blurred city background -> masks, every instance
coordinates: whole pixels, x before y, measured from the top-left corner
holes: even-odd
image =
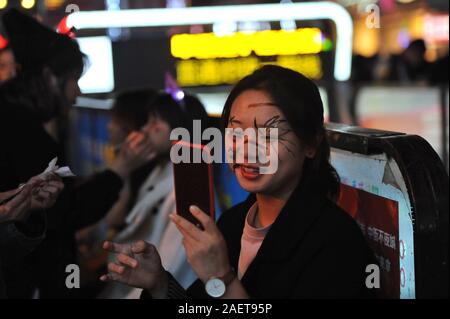
[[[448,98],[449,0],[337,0],[328,2],[314,1],[268,1],[144,0],[44,0],[0,0],[0,16],[8,7],[18,7],[33,14],[47,25],[76,38],[89,60],[89,65],[80,81],[83,97],[79,99],[71,117],[68,146],[75,171],[80,174],[86,174],[104,165],[113,156],[108,143],[107,125],[109,118],[108,110],[115,95],[124,90],[149,86],[160,90],[174,82],[186,92],[196,94],[205,105],[211,117],[218,118],[231,85],[263,64],[269,63],[281,65],[301,72],[319,83],[326,108],[327,121],[419,135],[425,138],[441,157],[448,170]],[[0,67],[8,40],[0,26]]]

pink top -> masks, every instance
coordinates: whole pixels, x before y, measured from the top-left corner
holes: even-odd
[[[256,218],[258,210],[256,201],[249,210],[246,218],[242,236],[241,239],[241,248],[238,267],[238,278],[241,279],[254,259],[257,254],[264,239],[271,226],[271,225],[262,228],[258,228],[254,226],[256,223]]]

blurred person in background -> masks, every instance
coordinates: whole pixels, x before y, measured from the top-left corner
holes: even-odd
[[[449,71],[448,73],[449,65],[449,54],[447,51],[447,54],[443,57],[439,59],[434,63],[433,64],[431,68],[431,84],[436,85],[444,85],[449,83]]]
[[[427,49],[425,41],[421,39],[418,39],[411,42],[407,48],[399,55],[395,55],[391,57],[390,62],[389,74],[386,80],[402,83],[420,82],[425,83],[429,83],[430,79],[430,63],[425,58],[425,54]]]
[[[101,272],[106,261],[106,255],[102,247],[103,240],[112,238],[126,225],[125,220],[130,210],[135,204],[138,192],[142,184],[154,168],[154,161],[151,161],[130,173],[130,176],[124,181],[124,185],[121,191],[118,199],[113,206],[102,220],[95,224],[78,232],[77,237],[78,246],[80,253],[80,259],[82,271],[83,284],[87,294],[95,295],[98,288],[98,272]],[[119,94],[116,98],[113,106],[110,111],[110,120],[108,124],[109,141],[114,153],[114,157],[117,157],[128,136],[133,132],[140,131],[147,122],[151,104],[157,95],[157,92],[150,88],[146,88],[127,91]]]
[[[16,75],[16,65],[14,56],[12,50],[8,47],[10,46],[7,46],[3,48],[0,48],[0,85],[8,80],[12,78]]]
[[[17,76],[0,87],[0,160],[0,192],[15,188],[21,183],[42,172],[53,158],[58,157],[61,164],[65,163],[63,148],[49,125],[59,116],[68,114],[69,107],[73,105],[80,92],[78,81],[84,69],[84,56],[80,50],[78,44],[67,36],[59,34],[41,24],[31,17],[14,9],[12,9],[3,15],[3,23],[9,37],[9,43],[19,66]],[[117,199],[124,182],[132,171],[148,162],[153,155],[147,138],[142,134],[135,132],[128,136],[116,159],[107,170],[97,174],[84,181],[77,179],[65,179],[65,188],[52,208],[46,210],[47,230],[45,240],[17,267],[3,267],[8,296],[14,298],[68,298],[77,296],[77,289],[67,289],[66,284],[66,267],[70,264],[77,264],[75,238],[76,231],[96,222],[105,215]]]
[[[110,111],[110,120],[108,124],[109,141],[114,153],[114,157],[117,157],[128,136],[133,132],[140,131],[147,121],[150,105],[157,95],[157,92],[149,88],[144,89],[132,90],[118,94]],[[118,230],[124,225],[126,215],[134,204],[138,190],[141,185],[153,168],[154,164],[150,162],[131,173],[128,179],[124,182],[124,186],[117,201],[108,213],[99,224],[94,227],[98,230],[105,229],[113,231]],[[86,240],[89,232],[84,232],[84,236],[80,235]],[[102,238],[105,239],[106,233],[102,231]],[[84,243],[89,244],[89,242]]]
[[[176,206],[173,179],[173,168],[170,158],[170,151],[172,144],[170,134],[173,128],[186,128],[192,136],[193,128],[193,120],[200,120],[204,129],[208,127],[208,116],[201,102],[195,97],[186,94],[182,100],[175,100],[171,94],[162,93],[157,97],[151,105],[147,123],[143,129],[152,141],[154,148],[158,154],[156,158],[156,166],[143,184],[139,191],[136,203],[127,217],[127,226],[112,240],[122,243],[130,243],[136,240],[145,240],[158,247],[161,255],[162,262],[171,272],[181,285],[188,287],[195,279],[195,275],[187,262],[185,253],[182,247],[182,238],[175,226],[170,222],[169,215],[176,210]],[[106,289],[100,294],[100,298],[116,299],[121,298],[138,299],[142,290],[114,283],[109,283]]]
[[[132,90],[119,95],[111,111],[111,120],[108,126],[108,130],[110,138],[110,142],[116,152],[119,152],[128,135],[134,131],[140,131],[146,125],[151,106],[158,94],[154,89],[146,88],[147,89]],[[131,173],[129,180],[126,182],[124,190],[117,205],[113,207],[111,211],[106,217],[109,225],[114,228],[118,229],[124,226],[126,215],[135,203],[139,189],[154,167],[154,163],[150,162]]]

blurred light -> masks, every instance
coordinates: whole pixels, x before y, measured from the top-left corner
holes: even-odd
[[[303,28],[293,31],[273,30],[250,33],[238,32],[228,36],[218,36],[213,33],[195,34],[184,34],[174,35],[171,39],[171,52],[174,57],[183,59],[198,58],[196,59],[228,58],[245,57],[250,56],[253,52],[259,56],[293,55],[304,54],[316,54],[322,52],[323,42],[323,35],[320,29],[316,28]]]
[[[287,31],[294,30],[297,28],[296,22],[293,20],[282,20],[284,21],[280,21],[281,30],[282,29]]]
[[[123,27],[123,28],[191,25],[202,24],[213,24],[218,22],[235,21],[268,21],[295,20],[332,20],[336,26],[336,59],[334,73],[335,78],[339,81],[349,80],[351,72],[353,33],[353,21],[348,11],[340,5],[332,2],[323,2],[315,2],[284,4],[238,5],[234,6],[194,7],[179,9],[144,9],[113,11],[82,11],[71,14],[68,19],[69,26],[73,26],[77,29],[102,29],[114,27]]]
[[[219,37],[227,36],[237,32],[238,28],[238,26],[237,22],[228,21],[226,22],[222,22],[214,23],[213,26],[213,33],[217,35]]]
[[[0,50],[6,47],[7,46],[8,42],[4,37],[0,35]]]
[[[326,38],[323,43],[323,51],[326,52],[331,51],[333,48],[333,43],[330,39]]]
[[[77,39],[82,52],[87,55],[89,63],[89,67],[86,72],[81,78],[79,82],[80,87],[83,94],[110,92],[114,89],[114,72],[111,40],[105,36],[100,36],[98,37],[85,37]]]
[[[391,12],[395,10],[396,9],[396,5],[395,0],[380,0],[380,5],[383,12]]]
[[[196,95],[200,101],[201,101],[205,108],[205,109],[210,116],[215,116],[217,117],[221,115],[223,110],[223,106],[224,106],[229,94],[229,92],[219,92],[215,93],[196,93]]]
[[[181,91],[176,92],[175,97],[176,100],[179,101],[183,100],[185,96],[185,93],[184,92],[180,90]]]
[[[293,30],[294,30],[297,28],[295,20],[281,20],[280,23],[281,29],[288,31]],[[280,3],[281,4],[292,4],[292,1],[290,0],[281,0]]]
[[[424,27],[425,39],[428,43],[435,44],[448,44],[449,40],[449,14],[439,14],[435,15],[429,14],[425,16]]]
[[[366,22],[366,18],[364,17],[355,20],[354,52],[355,55],[361,55],[367,57],[373,56],[379,52],[380,46],[380,42],[379,29],[375,28],[367,28]]]
[[[121,9],[121,0],[106,0],[105,3],[106,9],[109,11],[120,11]],[[107,32],[108,32],[108,36],[113,40],[119,40],[123,33],[121,28],[109,28]]]
[[[165,89],[166,93],[170,94],[175,101],[181,101],[185,98],[185,94],[181,89],[178,84],[176,80],[170,73],[171,72],[166,72],[165,77]]]
[[[239,22],[238,25],[238,31],[240,31],[246,33],[253,33],[258,31],[271,30],[271,28],[270,23],[266,22],[265,22],[243,21],[245,22]]]
[[[64,17],[60,22],[57,27],[57,32],[61,34],[64,34],[72,38],[75,38],[75,34],[69,26],[68,27],[67,21],[67,17]]]
[[[294,70],[301,73],[310,78],[316,80],[320,80],[323,75],[323,71],[321,59],[318,55],[304,55],[300,56],[278,56],[276,60],[269,63],[262,62],[256,57],[252,56],[244,58],[231,59],[181,60],[176,63],[177,83],[181,86],[187,87],[192,86],[199,86],[222,85],[227,84],[232,85],[236,83],[244,77],[250,74],[260,67],[265,64],[271,64],[280,66]]]
[[[184,0],[167,0],[166,3],[166,7],[169,8],[182,8],[186,7],[186,1]]]
[[[49,10],[55,10],[61,7],[65,2],[65,0],[45,0],[45,7]]]
[[[401,48],[406,49],[409,45],[411,41],[411,37],[407,28],[402,28],[399,32],[397,40],[399,45]]]
[[[25,9],[31,9],[35,6],[36,2],[35,0],[21,0],[21,6]]]
[[[6,8],[8,4],[8,0],[0,0],[0,10]]]

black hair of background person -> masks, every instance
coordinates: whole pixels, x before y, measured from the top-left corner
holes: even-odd
[[[48,67],[57,75],[62,75],[69,69],[74,68],[74,65],[82,69],[84,65],[83,61],[84,55],[79,49],[78,43],[66,35],[57,33],[44,25],[36,22],[33,18],[16,9],[11,9],[3,15],[3,25],[8,34],[9,40],[9,45],[14,52],[15,58],[21,69],[26,72],[33,72],[38,71],[44,67]],[[32,38],[28,34],[33,34]]]
[[[45,130],[42,124],[54,117],[63,106],[54,91],[50,89],[49,79],[43,75],[46,68],[51,68],[63,86],[65,74],[81,71],[84,57],[72,40],[44,27],[34,19],[22,13],[12,11],[4,14],[5,25],[14,54],[18,56],[21,66],[17,77],[0,87],[0,184],[0,191],[11,190],[43,171],[54,157],[58,157],[60,166],[65,164],[62,148]],[[41,298],[69,298],[77,295],[77,289],[68,290],[65,284],[67,274],[65,270],[68,264],[77,264],[75,237],[76,231],[100,220],[116,200],[123,184],[122,180],[111,171],[103,171],[84,182],[79,180],[65,180],[65,188],[54,207],[45,212],[47,228],[45,240],[21,263],[2,268],[9,298],[31,298],[34,290],[39,288]],[[27,32],[16,32],[25,28]]]
[[[151,105],[157,96],[158,93],[153,88],[144,88],[142,89],[135,89],[122,92],[118,94],[110,111],[111,117],[118,121],[123,127],[129,131],[138,131],[147,123],[148,115],[150,111]]]
[[[195,96],[187,94],[185,96],[181,101],[176,101],[170,94],[162,93],[153,101],[150,113],[168,123],[171,129],[180,128],[186,128],[192,136],[193,132],[193,120],[200,120],[202,125],[202,130],[210,126],[208,115],[202,103]]]
[[[12,49],[18,68],[17,80],[8,82],[2,86],[9,86],[1,93],[7,103],[19,103],[29,109],[37,119],[43,123],[61,115],[63,111],[63,105],[67,102],[62,94],[48,94],[51,90],[51,74],[56,75],[59,81],[58,85],[61,91],[64,92],[65,78],[71,75],[81,75],[85,67],[86,57],[81,51],[77,42],[65,35],[59,34],[39,23],[33,18],[15,9],[11,9],[3,15],[3,25],[8,34],[9,41],[8,45]],[[28,92],[27,96],[21,97],[24,91]],[[50,70],[52,74],[46,70]]]
[[[186,94],[182,102],[185,106],[185,110],[189,115],[191,119],[191,124],[193,120],[200,120],[201,122],[202,131],[212,126],[212,124],[204,105],[202,103],[195,95]],[[192,125],[188,128],[192,134],[193,130]],[[202,141],[204,144],[210,141]]]
[[[425,55],[427,49],[425,41],[422,39],[418,39],[411,42],[407,48],[399,55],[392,55],[390,58],[389,69],[389,73],[387,77],[387,81],[402,82],[413,82],[424,81],[428,84],[430,81],[432,64],[426,60]]]

